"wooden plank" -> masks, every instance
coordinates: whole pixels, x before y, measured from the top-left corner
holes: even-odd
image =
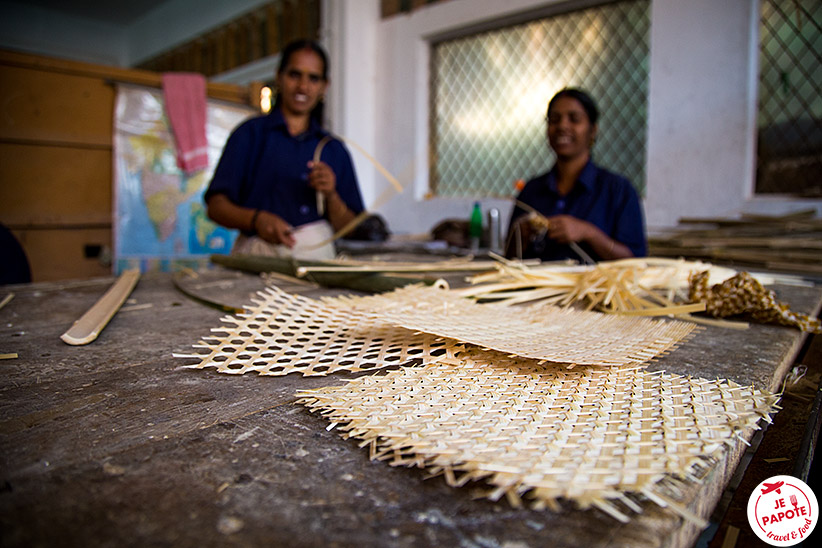
[[[6,67],[12,67],[98,79],[105,83],[121,82],[148,86],[160,88],[162,84],[162,75],[156,72],[133,69],[127,69],[70,61],[47,57],[19,53],[0,49],[0,87],[6,79],[2,69]],[[245,87],[227,83],[207,82],[207,93],[209,97],[234,103],[247,104],[248,96]]]
[[[285,45],[301,37],[297,26],[295,2],[292,0],[281,0],[280,25],[280,30],[284,46]]]
[[[283,44],[280,31],[280,26],[279,11],[274,3],[270,3],[265,9],[266,16],[265,21],[266,37],[266,55],[274,55],[279,52]]]
[[[70,224],[111,223],[112,199],[112,170],[110,150],[81,149],[20,144],[0,143],[0,180],[15,184],[0,184],[0,217],[6,225],[18,229],[28,224]]]
[[[88,246],[110,253],[112,249],[112,230],[108,228],[84,228],[72,229],[63,228],[59,229],[31,230],[13,230],[27,256],[34,282],[107,276],[111,274],[111,265],[101,263],[100,257],[87,257],[85,253]]]
[[[0,139],[21,139],[33,141],[52,141],[68,143],[88,143],[110,146],[113,122],[114,89],[98,77],[48,72],[37,69],[0,65],[0,101],[4,106],[4,115],[0,120]]]

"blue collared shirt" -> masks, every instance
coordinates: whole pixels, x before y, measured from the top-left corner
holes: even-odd
[[[205,201],[213,194],[224,194],[234,203],[240,206],[261,209],[276,214],[295,227],[321,219],[316,206],[316,192],[308,183],[308,162],[312,160],[318,143],[328,133],[312,120],[307,132],[297,136],[291,136],[279,109],[274,109],[270,114],[249,119],[236,128],[228,139],[205,195]],[[324,146],[320,159],[332,168],[336,177],[336,191],[354,214],[362,212],[364,207],[351,157],[343,143],[333,139]]]
[[[519,201],[531,206],[547,217],[566,214],[592,223],[610,237],[630,248],[635,256],[646,256],[647,244],[642,210],[637,192],[626,178],[601,168],[589,160],[570,193],[562,197],[558,192],[556,165],[552,170],[529,181],[517,197]],[[579,261],[580,257],[567,245],[546,238],[527,246],[523,251],[523,258],[538,258],[545,260],[573,259]],[[516,220],[527,212],[517,205],[513,210],[508,233]],[[601,260],[585,243],[580,243],[580,247],[596,260]]]

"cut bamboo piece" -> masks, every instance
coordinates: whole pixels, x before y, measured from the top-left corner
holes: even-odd
[[[343,288],[372,293],[388,291],[410,284],[424,282],[432,285],[437,280],[382,275],[378,273],[318,273],[304,278],[326,287]],[[296,270],[303,266],[328,266],[333,263],[317,261],[308,261],[257,255],[210,255],[211,262],[230,268],[256,273],[275,272],[296,277]]]
[[[301,266],[296,269],[297,276],[301,278],[309,274],[326,273],[408,273],[431,272],[457,272],[488,271],[496,269],[496,263],[486,261],[482,262],[466,262],[459,263],[447,263],[439,262],[412,264],[406,264],[356,265]]]
[[[1,309],[6,305],[14,298],[15,294],[13,293],[9,293],[9,294],[5,296],[1,301],[0,299],[0,309]]]
[[[71,345],[84,345],[94,341],[126,300],[139,280],[140,272],[136,269],[130,269],[123,272],[118,279],[94,305],[81,317],[60,337],[64,342]]]

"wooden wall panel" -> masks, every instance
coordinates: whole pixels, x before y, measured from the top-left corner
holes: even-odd
[[[161,87],[161,75],[152,72],[94,65],[0,50],[0,222],[8,226],[20,241],[29,259],[33,281],[49,281],[109,275],[112,244],[112,196],[113,180],[112,141],[115,92],[114,81]],[[259,105],[259,94],[250,102],[247,88],[230,84],[208,83],[208,97],[240,103]]]
[[[0,139],[31,140],[59,143],[76,143],[106,146],[111,144],[114,91],[111,85],[98,78],[56,73],[35,69],[4,66],[0,75],[0,104],[2,108],[0,119]]]
[[[86,257],[86,248],[99,247],[106,255],[112,248],[112,233],[110,229],[88,229],[78,228],[69,230],[59,229],[37,230],[12,230],[26,252],[31,269],[33,281],[54,281],[107,276],[111,276],[111,268],[106,259],[111,257]]]
[[[112,192],[112,159],[110,146],[98,149],[21,144],[0,142],[0,206],[0,220],[14,230],[33,225],[64,225],[111,224]]]

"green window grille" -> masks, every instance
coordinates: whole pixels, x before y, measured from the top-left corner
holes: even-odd
[[[432,150],[430,182],[432,194],[443,197],[512,196],[515,180],[531,178],[548,169],[555,161],[545,135],[546,102],[563,87],[581,87],[592,95],[600,108],[599,135],[592,156],[598,164],[627,176],[642,193],[644,186],[650,21],[648,0],[616,2],[560,14],[507,27],[434,43],[432,47],[430,127]]]
[[[822,197],[822,3],[818,0],[763,0],[761,5],[757,175],[756,192],[761,194],[776,193],[807,197]]]

